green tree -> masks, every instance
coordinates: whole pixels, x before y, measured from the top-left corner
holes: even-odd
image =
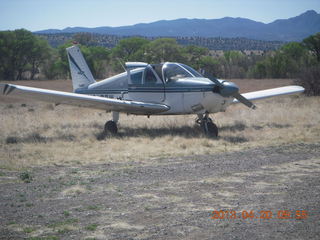
[[[180,45],[178,45],[175,39],[165,38],[161,38],[153,41],[148,44],[144,50],[144,57],[145,61],[150,63],[171,62],[186,62],[187,58],[185,53]]]
[[[186,53],[189,65],[198,70],[202,67],[200,67],[201,63],[201,58],[209,55],[209,49],[192,45],[184,47],[184,52]]]
[[[290,42],[268,56],[262,61],[258,61],[255,65],[250,71],[250,76],[261,78],[265,77],[276,78],[294,78],[298,77],[302,69],[307,66],[312,65],[312,58],[309,53],[307,49],[302,44],[295,42]]]
[[[302,85],[305,89],[305,94],[311,96],[319,96],[320,94],[320,63],[319,63],[312,66],[309,66],[303,69],[302,70],[299,77],[296,81],[299,85]]]
[[[239,51],[226,51],[225,53],[224,51],[224,56],[219,59],[220,62],[222,66],[223,71],[222,72],[222,76],[225,78],[242,78],[246,76],[246,72],[248,68],[247,58],[244,54]]]
[[[221,66],[218,60],[210,56],[201,56],[199,60],[199,68],[197,69],[201,69],[201,72],[204,72],[204,75],[211,75],[215,77],[217,77],[221,76],[221,71],[222,73]]]
[[[133,38],[123,39],[118,43],[116,47],[111,50],[112,64],[113,70],[116,72],[123,71],[122,63],[123,64],[129,61],[143,61],[144,55],[144,50],[145,46],[149,43],[149,41],[143,38],[137,37],[131,37]]]
[[[264,61],[259,61],[261,62],[257,62],[250,70],[248,74],[249,77],[258,78],[265,78],[267,75],[267,69],[266,65]]]
[[[27,63],[31,56],[30,50],[35,46],[34,41],[35,41],[34,37],[31,32],[28,31],[24,29],[19,29],[21,30],[16,30],[14,31],[16,39],[14,51],[15,56],[13,56],[15,59],[14,64],[15,62],[15,68],[17,72],[16,76],[16,80],[21,80],[23,76],[22,77],[23,72],[27,70]]]
[[[56,49],[50,49],[50,51],[49,58],[46,59],[41,66],[41,71],[45,78],[53,80],[54,79],[60,79],[67,78],[68,76],[68,74],[61,70],[61,63],[59,54],[58,49],[54,48]]]
[[[54,68],[57,73],[57,76],[60,78],[70,78],[70,73],[68,59],[67,55],[66,48],[72,46],[72,41],[70,41],[62,45],[60,45],[57,49],[57,58],[52,67]]]
[[[318,34],[312,35],[305,39],[303,41],[304,46],[306,46],[306,48],[313,52],[313,53],[316,57],[318,62],[320,62],[320,31]]]
[[[150,42],[149,41],[143,38],[135,37],[132,38],[124,39],[119,42],[117,46],[113,49],[112,50],[112,54],[113,58],[118,59],[119,59],[125,62],[130,61],[138,61],[136,54],[146,45]]]
[[[19,80],[27,78],[24,73],[28,72],[30,76],[29,78],[33,79],[38,71],[40,66],[49,54],[50,48],[47,42],[34,35],[30,32],[26,30],[22,29],[17,29],[19,30],[0,32],[0,55],[1,63],[0,74],[3,79],[14,80]]]
[[[15,78],[16,72],[16,66],[15,62],[16,60],[14,56],[14,51],[16,42],[16,38],[14,32],[10,31],[3,31],[1,32],[0,33],[0,75],[1,79],[12,80],[16,79]]]
[[[92,47],[81,46],[81,50],[92,73],[94,77],[100,79],[104,78],[107,74],[108,67],[110,59],[111,51],[104,47],[95,46],[97,47],[91,46]]]
[[[34,79],[36,73],[38,73],[41,66],[43,66],[47,59],[50,59],[52,54],[52,51],[47,41],[44,40],[39,38],[35,38],[35,42],[33,47],[34,48],[30,49],[30,53],[29,64],[31,68],[30,71],[30,79]]]
[[[269,69],[268,70],[268,76],[275,78],[285,78],[296,77],[299,73],[303,67],[310,64],[310,60],[307,49],[299,43],[295,42],[291,42],[281,47],[272,57],[267,60]]]

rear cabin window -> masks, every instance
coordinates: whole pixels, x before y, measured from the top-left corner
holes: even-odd
[[[131,80],[132,84],[141,84],[142,82],[142,78],[143,72],[141,71],[133,74],[131,74]]]

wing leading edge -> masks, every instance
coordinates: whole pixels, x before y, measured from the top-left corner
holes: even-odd
[[[287,95],[291,94],[295,94],[300,93],[304,91],[304,88],[300,86],[296,86],[292,85],[294,86],[287,86],[283,87],[275,88],[264,90],[246,93],[242,94],[246,99],[251,100],[256,100],[268,98],[276,96]],[[239,101],[235,99],[234,98],[233,103],[239,103]]]
[[[169,110],[171,108],[168,106],[163,104],[140,102],[107,98],[95,96],[73,93],[43,89],[23,86],[10,84],[0,84],[0,94],[6,96],[20,98],[24,98],[31,99],[48,102],[59,104],[64,104],[76,106],[83,107],[98,109],[109,111],[113,111],[134,114],[144,114],[142,115],[154,114],[164,112]]]

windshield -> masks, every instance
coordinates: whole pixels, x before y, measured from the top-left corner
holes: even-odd
[[[194,69],[189,66],[184,64],[179,64],[182,66],[187,70],[195,77],[203,77],[201,74]]]
[[[174,63],[165,63],[163,67],[163,74],[165,82],[177,80],[183,78],[187,78],[194,77],[191,73],[182,67],[178,64]]]

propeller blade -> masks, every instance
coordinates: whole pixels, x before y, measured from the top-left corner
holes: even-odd
[[[245,105],[250,108],[255,109],[256,109],[256,106],[250,101],[240,94],[238,93],[234,94],[233,97],[237,99],[237,100]]]
[[[224,87],[223,83],[221,82],[210,74],[205,74],[204,76],[209,79],[213,82],[218,86],[222,88]]]
[[[237,85],[231,82],[221,81],[223,82],[221,82],[210,74],[206,74],[205,77],[206,77],[216,84],[220,89],[220,94],[225,97],[233,96],[236,99],[248,107],[252,109],[256,109],[256,107],[254,104],[239,93],[239,89]]]
[[[211,82],[212,81],[217,85],[222,88],[224,87],[223,82],[220,82],[218,79],[214,78],[210,78]]]

